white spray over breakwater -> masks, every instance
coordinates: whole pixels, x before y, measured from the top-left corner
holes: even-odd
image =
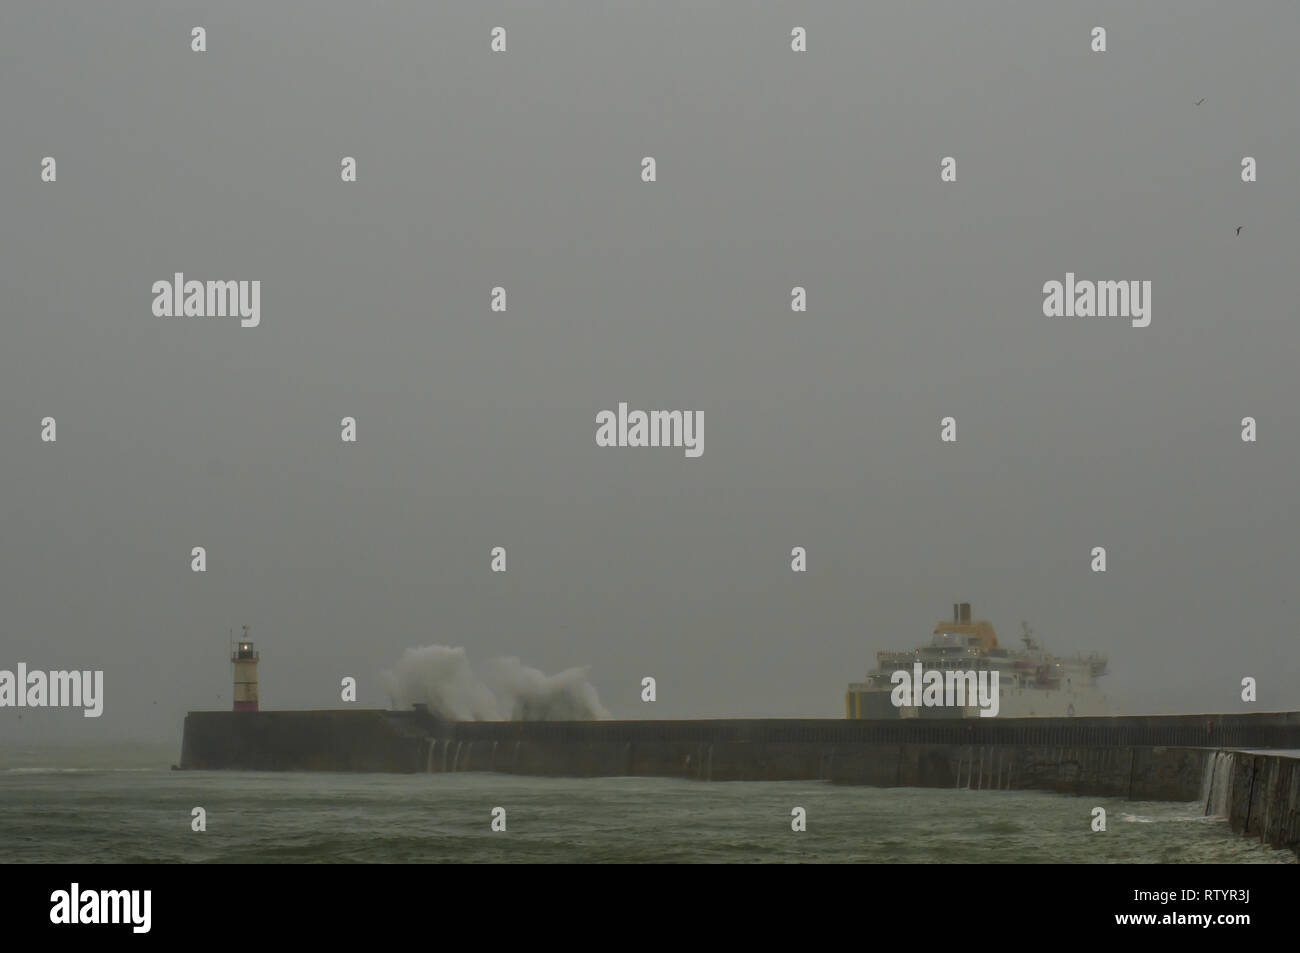
[[[592,720],[610,717],[601,703],[595,689],[587,680],[587,668],[572,668],[550,676],[511,657],[490,660],[482,665],[482,678],[474,672],[464,649],[440,646],[407,649],[392,670],[382,673],[382,680],[395,709],[406,709],[417,703],[428,705],[430,712],[456,720]]]

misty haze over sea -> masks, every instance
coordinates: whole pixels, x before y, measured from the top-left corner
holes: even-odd
[[[462,647],[485,683],[493,659],[518,659],[518,683],[433,693],[477,718],[575,710],[613,718],[842,717],[845,687],[873,667],[877,650],[912,648],[961,600],[1011,645],[1027,619],[1051,653],[1109,656],[1103,687],[1120,713],[1300,709],[1300,653],[1294,650],[1300,436],[1293,363],[1300,346],[1293,291],[1300,126],[1291,121],[1299,6],[1289,2],[1064,5],[1003,2],[813,4],[800,11],[810,51],[792,54],[788,5],[617,4],[597,13],[581,5],[284,3],[53,5],[22,0],[0,5],[0,203],[0,408],[3,459],[0,666],[104,671],[104,714],[0,708],[0,743],[160,741],[177,749],[185,711],[232,707],[228,634],[247,623],[259,649],[263,709],[340,708],[340,679],[357,679],[357,708],[406,704],[428,692],[400,674],[411,646]],[[708,412],[709,441],[703,454],[597,445],[596,414],[620,405]],[[1041,287],[1068,274],[1151,281],[1152,323],[1044,316]],[[175,274],[259,280],[258,323],[155,315],[150,285]],[[487,29],[498,17],[510,25],[509,53],[489,55]],[[1094,18],[1111,30],[1108,53],[1087,48]],[[212,46],[193,54],[186,31],[201,19]],[[1259,156],[1260,181],[1243,185],[1237,163]],[[39,159],[58,156],[58,182],[40,182]],[[359,180],[339,182],[343,155],[357,156]],[[959,419],[957,443],[939,441],[939,420]],[[488,309],[495,286],[509,286],[509,311]],[[637,177],[646,154],[660,162],[653,186]],[[489,571],[494,546],[509,550],[509,572]],[[1259,419],[1258,442],[1239,439],[1243,416]],[[39,440],[44,416],[58,417],[58,442]],[[961,163],[955,183],[938,179],[945,155]],[[338,439],[345,414],[358,421],[355,445]],[[1092,547],[1107,547],[1107,572],[1089,570]],[[806,548],[808,572],[789,571],[793,546]],[[794,285],[807,288],[808,312],[791,313]],[[564,682],[537,695],[531,670]],[[207,572],[190,571],[193,546],[206,547]],[[1258,680],[1258,701],[1241,701],[1242,678]],[[657,701],[641,701],[644,677],[657,679]]]

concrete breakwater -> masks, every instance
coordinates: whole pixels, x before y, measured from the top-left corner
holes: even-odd
[[[391,772],[487,771],[548,776],[658,776],[705,780],[821,780],[844,784],[1037,790],[1138,800],[1201,801],[1209,813],[1222,812],[1237,831],[1259,835],[1274,846],[1296,846],[1300,759],[1280,757],[1264,749],[1300,749],[1300,713],[1047,719],[865,720],[812,719],[544,722],[448,722],[420,711],[332,710],[265,712],[192,712],[186,717],[181,769],[304,770]]]
[[[1262,841],[1276,847],[1289,847],[1300,853],[1300,750],[1279,751],[1239,750],[1213,752],[1210,757],[1205,800],[1207,815],[1225,816],[1234,832],[1258,837]]]
[[[994,745],[1038,750],[1140,747],[1241,749],[1300,749],[1300,712],[1241,714],[1073,718],[852,720],[836,719],[730,719],[647,721],[515,722],[451,722],[417,711],[339,709],[314,711],[192,712],[186,716],[181,768],[288,770],[425,771],[430,743],[445,751],[448,744],[470,749],[474,770],[501,770],[555,775],[648,774],[695,777],[709,745],[715,750],[713,780],[826,778],[826,765],[860,747],[937,746],[954,749],[952,779],[935,783],[955,783],[956,748],[968,752]],[[498,751],[488,764],[481,759],[495,742]],[[1083,775],[1116,768],[1082,770]]]

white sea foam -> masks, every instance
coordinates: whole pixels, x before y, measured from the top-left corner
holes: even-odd
[[[26,766],[24,767],[13,767],[0,769],[0,774],[29,775],[60,774],[82,774],[148,772],[161,770],[156,767],[58,767]]]

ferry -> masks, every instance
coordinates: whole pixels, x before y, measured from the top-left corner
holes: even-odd
[[[1022,623],[1022,648],[1002,648],[990,622],[971,619],[971,603],[953,604],[953,618],[936,624],[929,644],[903,651],[882,651],[877,654],[877,669],[868,673],[864,681],[849,684],[846,694],[846,717],[850,719],[884,719],[918,717],[978,717],[981,709],[973,703],[960,707],[895,706],[892,697],[895,671],[913,672],[918,662],[925,672],[998,672],[998,717],[1058,717],[1110,715],[1108,700],[1099,687],[1099,679],[1107,673],[1107,656],[1094,653],[1088,656],[1058,657],[1046,652],[1027,623]]]

